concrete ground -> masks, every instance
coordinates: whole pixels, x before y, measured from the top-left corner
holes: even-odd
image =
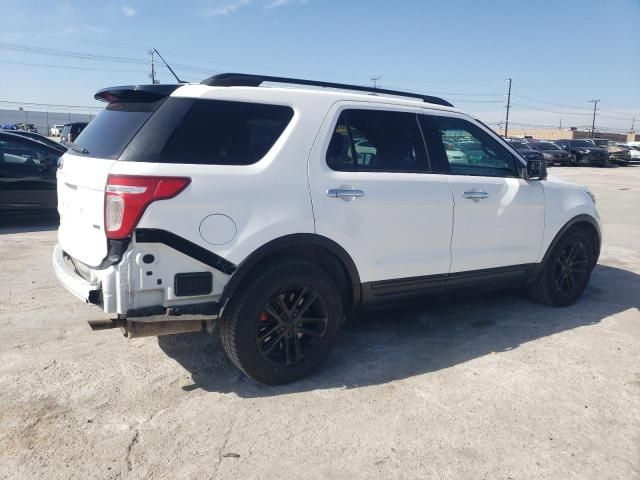
[[[116,330],[92,333],[85,320],[100,315],[76,300],[55,282],[49,259],[56,235],[52,221],[29,222],[0,229],[0,478],[273,478],[600,479],[640,479],[640,167],[601,169],[555,167],[551,173],[592,187],[606,228],[602,256],[583,299],[570,308],[551,308],[536,304],[516,292],[367,314],[346,328],[324,368],[307,379],[278,389],[256,385],[242,376],[226,358],[218,338],[202,334],[127,340]]]

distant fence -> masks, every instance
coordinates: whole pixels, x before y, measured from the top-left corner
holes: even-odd
[[[72,122],[90,122],[100,110],[96,108],[96,111],[91,113],[79,112],[47,111],[36,110],[0,109],[0,125],[22,123],[33,124],[40,134],[49,135],[52,126]]]

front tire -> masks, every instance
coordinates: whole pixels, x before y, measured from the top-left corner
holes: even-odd
[[[283,260],[261,267],[239,288],[230,301],[223,315],[220,328],[222,343],[231,361],[248,376],[261,383],[272,385],[289,383],[307,375],[321,364],[334,346],[343,314],[341,296],[336,284],[328,273],[314,264],[296,260]]]
[[[591,273],[595,265],[594,256],[593,239],[586,231],[578,229],[571,229],[560,240],[544,263],[542,270],[537,278],[527,286],[527,292],[532,299],[541,303],[556,306],[567,306],[576,302],[580,298],[589,282]]]

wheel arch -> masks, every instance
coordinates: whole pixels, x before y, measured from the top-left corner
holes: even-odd
[[[258,267],[276,259],[289,258],[308,260],[326,270],[333,276],[342,294],[346,312],[356,307],[361,302],[361,284],[357,267],[349,254],[340,245],[326,237],[315,234],[308,233],[306,234],[292,234],[277,238],[261,246],[240,263],[223,290],[220,300],[220,305],[224,306],[244,281]]]
[[[595,240],[593,247],[593,251],[594,263],[597,262],[600,253],[601,245],[601,232],[599,224],[595,218],[590,215],[585,214],[581,214],[572,218],[564,224],[556,234],[547,249],[541,261],[533,270],[529,279],[535,279],[539,274],[554,248],[568,231],[576,228],[586,230],[592,235]]]

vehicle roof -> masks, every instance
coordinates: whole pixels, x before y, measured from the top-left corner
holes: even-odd
[[[439,110],[458,113],[464,113],[461,109],[426,102],[422,100],[406,97],[341,90],[330,88],[313,88],[269,86],[209,86],[198,84],[185,84],[174,91],[171,96],[175,97],[196,98],[211,97],[239,101],[273,102],[293,105],[300,103],[311,101],[319,102],[330,105],[338,101],[354,101]]]

